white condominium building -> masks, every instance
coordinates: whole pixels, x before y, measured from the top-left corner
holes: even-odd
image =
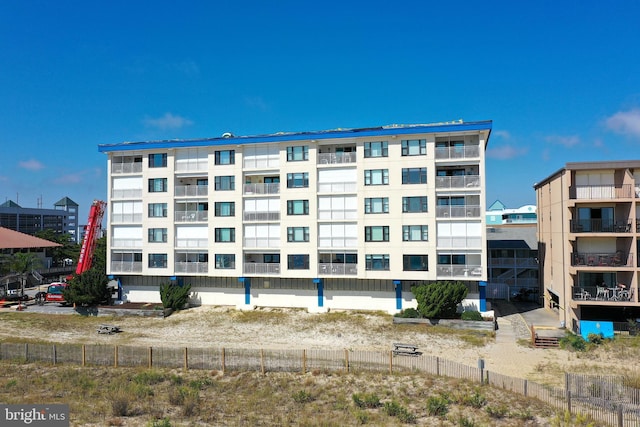
[[[410,287],[428,281],[462,281],[470,288],[465,306],[483,312],[486,274],[485,185],[485,151],[491,130],[491,122],[455,122],[248,136],[235,136],[227,133],[218,138],[135,142],[99,145],[99,151],[108,155],[108,227],[107,274],[120,281],[127,301],[159,302],[159,285],[170,282],[192,285],[194,303],[209,305],[228,305],[243,309],[262,307],[299,307],[318,312],[334,309],[359,309],[380,310],[391,313],[417,306]]]

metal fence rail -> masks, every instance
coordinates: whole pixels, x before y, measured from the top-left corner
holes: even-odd
[[[0,345],[0,359],[8,360],[89,366],[135,367],[193,369],[231,371],[284,372],[342,371],[347,372],[419,372],[434,375],[468,380],[514,392],[530,398],[534,398],[562,412],[585,415],[596,421],[613,426],[640,427],[640,390],[623,385],[623,377],[565,374],[565,388],[546,386],[527,380],[484,370],[483,362],[476,367],[472,367],[431,355],[402,356],[394,355],[392,351],[370,351],[307,349],[262,349],[117,346],[92,344],[63,344],[19,343],[3,341]]]

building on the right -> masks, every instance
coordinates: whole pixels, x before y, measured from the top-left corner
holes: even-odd
[[[638,298],[638,278],[640,267],[640,160],[628,161],[568,163],[561,169],[534,185],[536,193],[538,218],[537,237],[539,248],[540,272],[545,305],[558,313],[560,324],[569,327],[575,332],[579,332],[581,320],[613,321],[615,330],[625,330],[630,319],[640,319],[640,306]]]

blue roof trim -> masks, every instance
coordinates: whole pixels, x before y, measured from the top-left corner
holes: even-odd
[[[104,153],[116,151],[129,151],[147,149],[162,149],[188,147],[238,145],[274,142],[280,142],[306,140],[319,140],[352,137],[377,137],[391,135],[401,135],[421,133],[438,133],[487,130],[490,132],[492,128],[492,121],[478,121],[480,122],[457,123],[448,123],[428,125],[405,125],[355,129],[345,129],[311,132],[282,133],[254,136],[225,137],[186,140],[171,140],[127,142],[112,144],[98,144],[98,151]]]

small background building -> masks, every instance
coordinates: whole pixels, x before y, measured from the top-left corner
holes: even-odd
[[[67,233],[71,235],[76,243],[79,243],[78,222],[78,209],[79,205],[69,198],[65,197],[54,204],[54,209],[32,208],[26,208],[19,205],[12,200],[8,200],[0,205],[0,227],[4,227],[19,232],[32,235],[39,231],[50,229],[58,233]]]

